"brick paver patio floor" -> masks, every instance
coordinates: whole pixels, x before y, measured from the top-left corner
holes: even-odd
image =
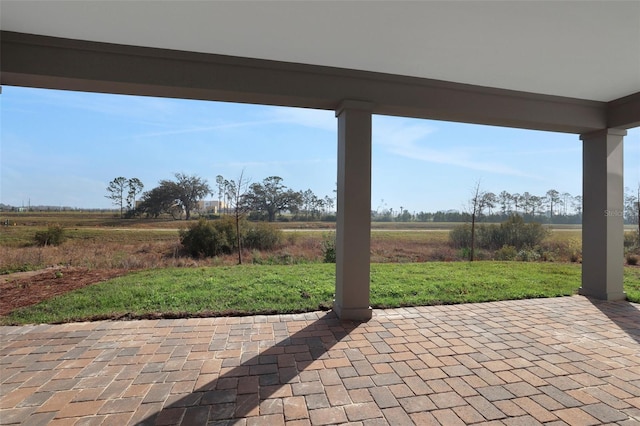
[[[356,424],[360,425],[553,424],[640,424],[640,305],[623,302],[596,302],[577,295],[572,297],[373,311],[375,317],[367,323],[340,322],[330,313],[222,318],[79,323],[0,328],[0,424],[53,425],[203,425],[207,424],[268,425]]]

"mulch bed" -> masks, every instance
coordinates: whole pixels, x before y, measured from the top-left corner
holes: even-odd
[[[49,268],[45,270],[14,274],[2,276],[0,283],[0,316],[6,315],[15,309],[36,304],[44,300],[96,283],[127,274],[132,271],[115,269],[109,270],[93,270],[81,268]]]

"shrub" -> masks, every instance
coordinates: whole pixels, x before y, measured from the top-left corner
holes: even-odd
[[[234,237],[231,241],[235,240],[235,233],[232,235],[233,227],[225,226],[223,224],[216,226],[216,222],[208,221],[202,218],[195,223],[189,226],[187,230],[180,230],[180,241],[190,255],[194,257],[209,257],[221,254],[230,253],[232,245],[229,244],[229,235]]]
[[[527,262],[532,261],[537,261],[541,259],[541,254],[539,251],[534,248],[524,248],[518,252],[517,259],[521,261]]]
[[[470,247],[471,243],[471,226],[468,224],[463,224],[455,227],[450,231],[449,236],[450,241],[454,248],[460,248],[458,249],[466,248]]]
[[[260,211],[253,211],[249,213],[248,218],[249,220],[256,221],[264,221],[268,219],[268,214],[264,212]]]
[[[211,222],[220,235],[223,249],[222,253],[231,253],[237,249],[237,235],[235,219],[231,216],[226,216],[221,219],[212,221]],[[241,239],[246,229],[246,221],[241,219],[240,226]]]
[[[459,253],[450,247],[442,246],[437,248],[433,250],[424,258],[419,259],[418,262],[421,262],[429,260],[442,261],[454,261],[459,259]]]
[[[624,234],[624,246],[627,247],[633,246],[638,244],[638,231],[626,231]]]
[[[211,257],[231,253],[238,248],[236,225],[234,217],[227,216],[221,219],[210,221],[202,218],[185,230],[180,231],[180,241],[190,255],[196,257]],[[261,223],[251,224],[242,218],[239,225],[240,229],[241,242],[243,249],[264,250],[272,250],[280,246],[282,242],[282,232],[270,223]]]
[[[638,231],[634,231],[630,232],[625,232],[624,235],[624,248],[628,251],[632,251],[640,246],[640,242],[639,235]]]
[[[480,249],[497,250],[505,246],[509,246],[513,247],[517,250],[521,250],[525,247],[533,247],[540,244],[543,239],[547,236],[548,232],[540,223],[525,223],[521,216],[517,215],[512,215],[504,222],[499,225],[476,224],[475,246]],[[455,248],[461,248],[470,247],[471,243],[471,228],[469,224],[463,224],[455,227],[450,233],[449,237],[452,244]]]
[[[245,222],[244,225],[241,221],[241,229],[243,226],[247,228],[243,240],[243,248],[262,250],[272,250],[279,247],[282,243],[282,231],[271,224],[266,222],[260,222],[247,226]]]
[[[469,247],[463,247],[460,249],[459,256],[460,258],[465,260],[469,260],[470,258],[471,251]]]
[[[518,254],[518,252],[516,248],[512,246],[504,245],[504,246],[495,252],[495,259],[497,260],[506,261],[510,261],[515,260]]]
[[[47,231],[39,231],[35,233],[34,239],[36,244],[40,246],[44,246],[51,245],[56,246],[62,244],[66,240],[65,231],[63,227],[58,224],[48,226]]]
[[[539,244],[547,236],[548,232],[540,223],[525,223],[522,217],[518,215],[512,215],[504,222],[497,226],[492,226],[490,234],[483,242],[485,248],[495,249],[507,245],[512,246],[519,250],[525,247],[533,247]]]
[[[334,233],[329,234],[325,234],[322,243],[322,254],[324,263],[336,263],[336,240],[335,242],[336,237]]]

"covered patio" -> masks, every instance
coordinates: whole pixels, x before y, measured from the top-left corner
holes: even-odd
[[[1,85],[317,108],[336,111],[338,134],[337,272],[334,309],[329,313],[256,317],[85,323],[1,328],[0,424],[59,425],[120,424],[272,424],[565,424],[637,424],[640,420],[640,306],[625,302],[622,281],[623,140],[627,129],[640,125],[640,3],[636,2],[126,2],[2,1]],[[369,253],[371,198],[371,121],[373,113],[571,133],[583,141],[583,274],[581,295],[573,297],[374,311],[369,307]]]
[[[581,294],[607,300],[625,299],[622,283],[623,233],[623,141],[627,129],[640,125],[640,3],[631,1],[547,2],[128,2],[3,1],[2,8],[2,84],[31,87],[313,108],[335,111],[337,119],[337,216],[335,313],[344,320],[363,320],[369,317],[372,114],[379,114],[573,133],[583,141],[583,277]]]
[[[50,425],[315,425],[338,424],[369,425],[449,425],[464,424],[557,425],[638,424],[640,420],[640,308],[637,304],[591,300],[583,296],[373,311],[373,318],[367,322],[340,321],[332,311],[293,315],[117,322],[98,322],[1,328],[0,424]]]

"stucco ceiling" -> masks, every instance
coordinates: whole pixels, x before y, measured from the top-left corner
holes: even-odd
[[[0,25],[2,30],[85,40],[229,55],[380,72],[599,101],[609,101],[640,91],[640,1],[441,1],[406,2],[400,1],[292,1],[286,2],[264,1],[202,2],[180,1],[25,1],[3,0],[0,6]]]

